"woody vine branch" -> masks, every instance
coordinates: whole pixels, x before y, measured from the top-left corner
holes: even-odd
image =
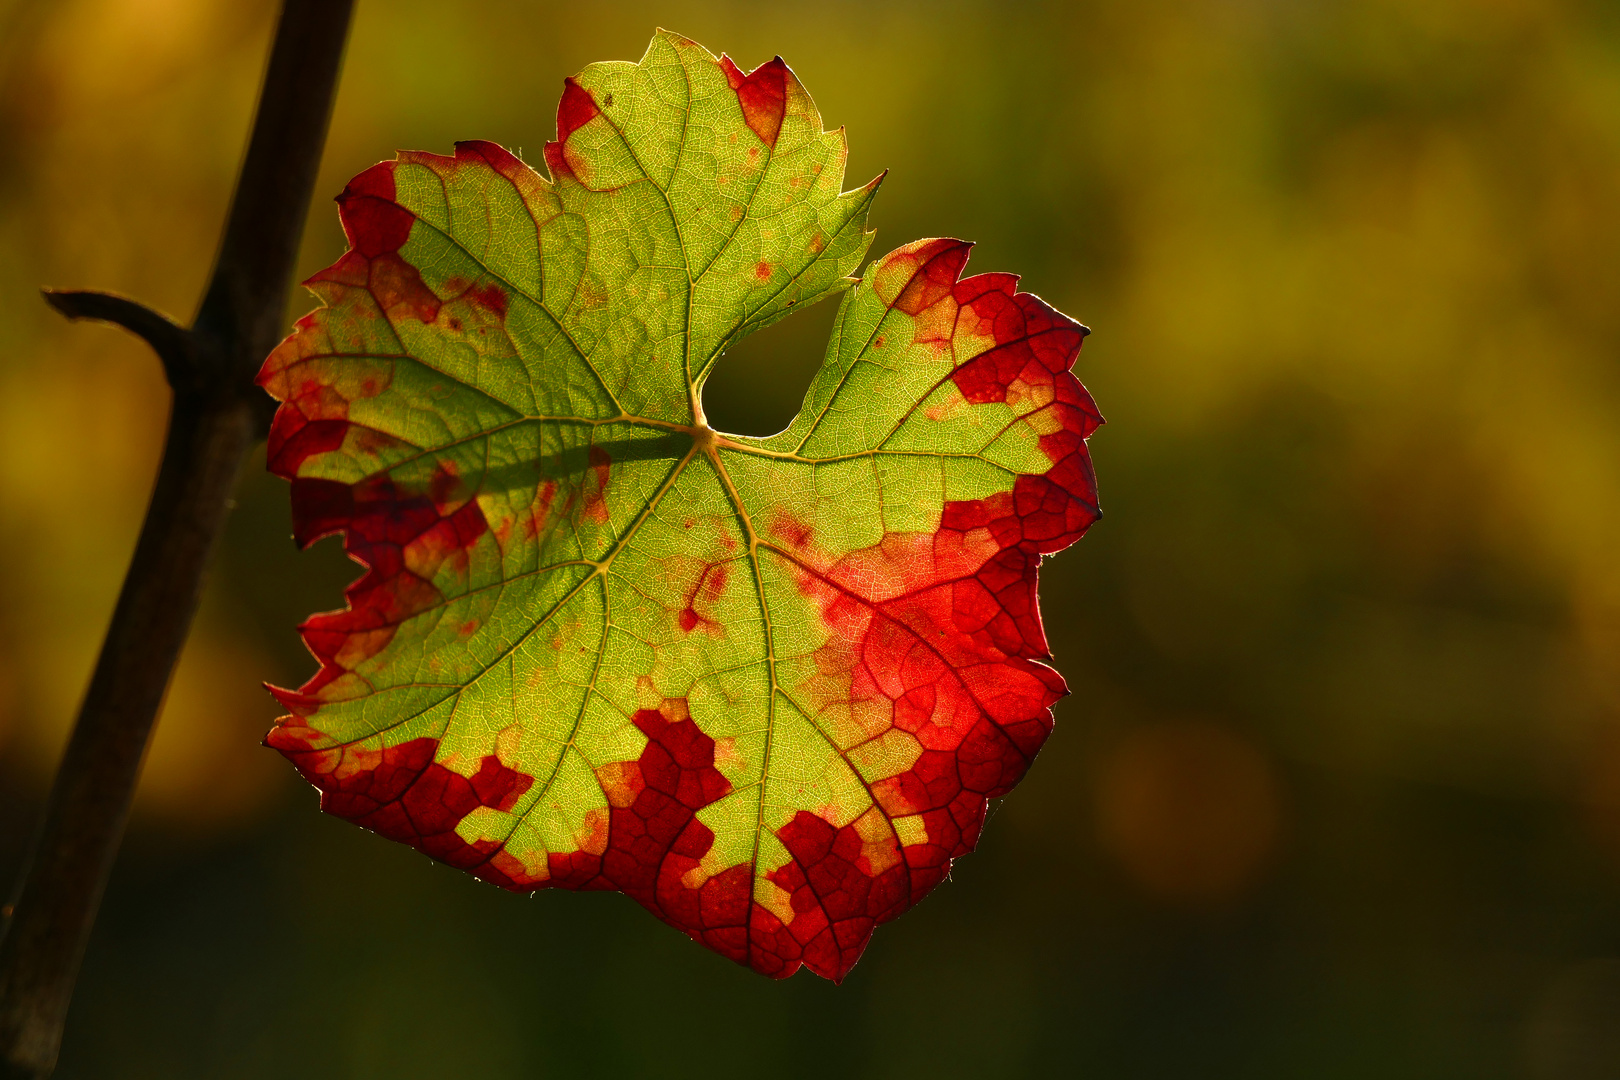
[[[272,404],[252,382],[261,361],[283,334],[284,313],[297,251],[327,130],[354,0],[285,0],[215,270],[194,323],[187,328],[129,298],[91,291],[46,291],[46,301],[69,318],[99,320],[122,326],[149,343],[162,361],[173,395],[168,432],[154,491],[113,616],[53,787],[25,875],[0,927],[0,1079],[39,1080],[54,1071],[76,975],[124,830],[145,748],[199,600],[205,572],[223,528],[236,479],[247,453],[265,435]]]

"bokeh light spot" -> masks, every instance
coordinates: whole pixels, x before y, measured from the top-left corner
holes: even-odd
[[[1153,724],[1126,735],[1104,761],[1096,789],[1098,830],[1101,842],[1138,886],[1163,901],[1195,905],[1221,904],[1237,898],[1254,882],[1278,843],[1282,804],[1273,770],[1262,751],[1231,729],[1204,720]]]

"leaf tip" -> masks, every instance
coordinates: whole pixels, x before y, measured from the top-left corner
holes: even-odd
[[[564,79],[564,91],[559,103],[557,115],[557,142],[566,142],[573,133],[600,114],[600,109],[592,96],[572,75]]]
[[[727,54],[722,54],[718,61],[736,95],[746,124],[765,145],[774,148],[786,111],[786,90],[791,71],[779,55],[748,73],[743,72]]]
[[[399,251],[408,238],[416,216],[397,204],[394,174],[397,160],[378,162],[354,178],[336,198],[344,231],[353,250],[368,259]]]

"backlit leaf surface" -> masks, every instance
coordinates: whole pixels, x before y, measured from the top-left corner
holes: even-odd
[[[640,63],[596,64],[566,83],[545,176],[490,142],[459,143],[453,158],[410,152],[361,173],[338,199],[351,251],[308,283],[323,302],[266,361],[260,382],[281,401],[269,442],[270,468],[290,479],[298,542],[338,533],[367,572],[349,590],[346,610],[310,617],[301,630],[321,669],[300,691],[276,691],[290,711],[268,737],[322,792],[323,808],[509,889],[619,889],[710,948],[773,977],[800,967],[841,980],[879,924],[912,906],[975,844],[990,800],[1015,785],[1048,734],[1064,682],[1050,667],[1034,591],[1039,560],[1075,541],[1098,515],[1086,439],[1101,419],[1070,368],[1086,330],[999,274],[961,278],[967,243],[921,240],[879,259],[854,280],[871,238],[864,221],[878,182],[841,194],[845,146],[779,58],[748,74],[682,37],[660,32]],[[845,291],[825,361],[789,429],[764,439],[715,434],[703,420],[701,385],[728,344],[820,297]]]

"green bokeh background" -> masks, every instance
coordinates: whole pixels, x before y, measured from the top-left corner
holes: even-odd
[[[978,239],[972,269],[1020,271],[1026,287],[1094,327],[1077,368],[1111,422],[1092,440],[1107,518],[1043,570],[1043,605],[1057,665],[1075,691],[1030,778],[991,817],[980,848],[917,910],[882,930],[846,984],[765,981],[698,948],[618,895],[508,895],[316,812],[314,793],[258,741],[277,711],[258,682],[298,683],[313,667],[292,629],[356,573],[329,541],[302,555],[290,544],[285,487],[252,466],[148,767],[135,821],[84,969],[59,1074],[62,1078],[769,1077],[1616,1077],[1620,1060],[1620,8],[1574,0],[1151,0],[1136,2],[541,3],[362,0],[300,267],[313,273],[343,249],[330,193],[397,147],[446,152],[456,138],[489,138],[539,159],[563,76],[596,59],[635,59],[661,24],[752,66],[780,52],[851,143],[848,187],[891,169],[873,213],[877,253],[927,234]],[[36,298],[39,284],[119,289],[187,318],[206,279],[250,117],[274,11],[264,0],[0,0],[0,803],[0,875],[13,879],[129,555],[161,441],[165,396],[156,361],[112,330],[59,323]],[[762,435],[786,424],[818,361],[830,310],[792,318],[725,357],[707,399],[716,426]]]

